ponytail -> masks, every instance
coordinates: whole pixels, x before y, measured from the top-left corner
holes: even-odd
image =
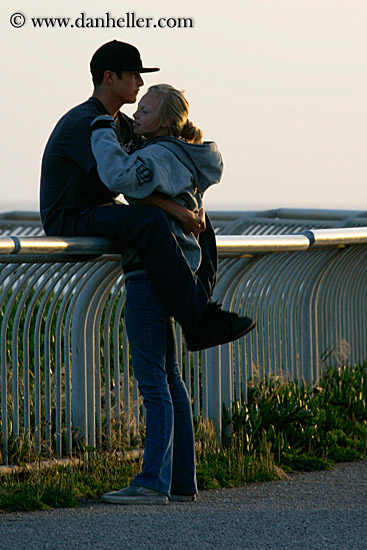
[[[181,139],[182,139],[189,142],[196,143],[202,143],[203,134],[202,130],[196,127],[191,121],[187,120],[181,130]]]
[[[155,94],[160,98],[159,107],[160,123],[168,123],[166,135],[175,137],[193,143],[202,143],[203,132],[188,120],[189,104],[185,96],[183,91],[178,90],[167,84],[158,84],[150,87],[147,91]]]

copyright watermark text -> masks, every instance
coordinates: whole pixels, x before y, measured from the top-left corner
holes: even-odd
[[[119,16],[115,16],[108,12],[104,13],[102,16],[92,17],[85,12],[81,12],[77,17],[28,17],[24,14],[20,12],[15,12],[10,17],[10,24],[15,28],[19,28],[23,27],[27,24],[35,28],[75,28],[79,29],[90,28],[165,28],[194,28],[194,21],[192,17],[145,17],[137,15],[135,12],[128,12]]]

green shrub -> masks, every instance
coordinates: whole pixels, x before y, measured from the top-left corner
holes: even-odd
[[[328,368],[316,388],[308,387],[302,382],[285,381],[278,378],[268,378],[256,385],[250,385],[247,402],[241,405],[237,402],[233,407],[232,419],[233,435],[240,433],[244,439],[246,452],[250,453],[260,449],[264,439],[270,446],[277,466],[286,470],[304,470],[329,468],[333,462],[356,460],[365,458],[367,454],[367,410],[365,398],[367,394],[367,370],[365,364],[354,367]]]

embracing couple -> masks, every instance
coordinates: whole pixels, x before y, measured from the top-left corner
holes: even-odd
[[[132,120],[119,110],[125,104],[134,103],[143,84],[142,73],[154,72],[160,69],[143,67],[139,52],[134,46],[114,40],[100,47],[93,55],[90,65],[94,88],[92,97],[63,116],[54,129],[44,151],[41,175],[40,203],[42,223],[46,234],[51,236],[102,236],[110,239],[121,254],[127,290],[125,317],[134,371],[146,410],[146,438],[142,470],[127,488],[103,495],[103,501],[124,504],[166,504],[170,500],[193,501],[197,495],[193,427],[190,401],[178,366],[174,319],[181,323],[189,351],[195,351],[236,340],[254,328],[254,320],[223,310],[210,300],[216,282],[217,256],[214,231],[202,205],[203,192],[210,186],[219,182],[223,169],[221,156],[214,142],[202,142],[202,132],[188,120],[189,105],[183,93],[168,84],[152,85],[141,99]],[[120,204],[115,199],[121,193],[129,204]]]

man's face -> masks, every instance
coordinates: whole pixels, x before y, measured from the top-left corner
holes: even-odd
[[[113,89],[114,93],[121,100],[121,104],[130,103],[135,103],[140,88],[144,83],[144,82],[139,72],[127,71],[123,71],[120,79],[116,73],[115,74]]]

